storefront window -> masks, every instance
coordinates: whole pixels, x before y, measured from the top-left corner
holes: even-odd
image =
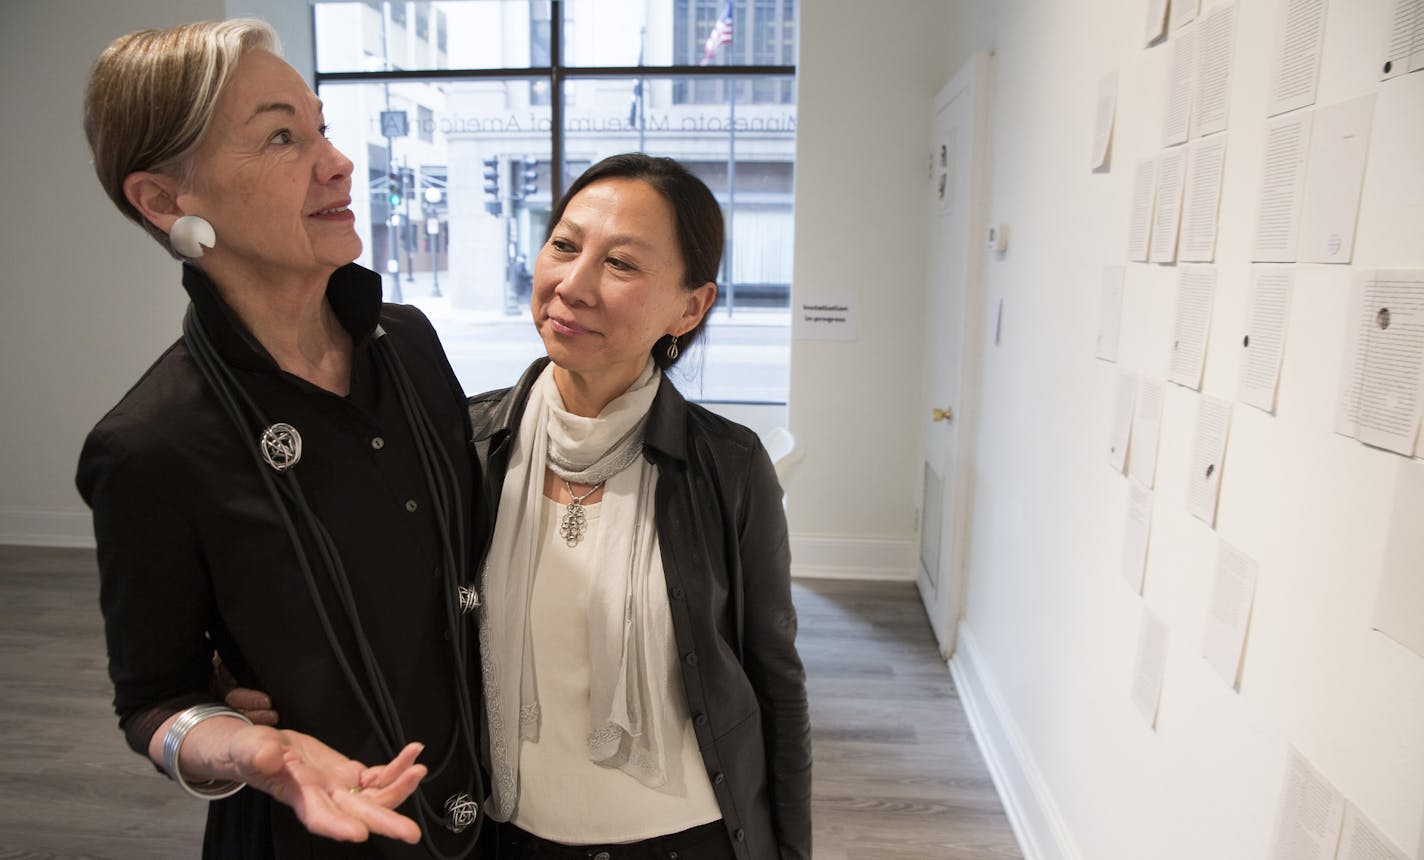
[[[634,150],[679,159],[706,182],[722,204],[729,228],[716,305],[702,354],[690,356],[683,392],[700,401],[785,403],[788,373],[795,133],[794,0],[659,0],[612,4],[598,0],[474,0],[367,2],[318,2],[315,8],[318,89],[333,139],[355,163],[353,198],[364,246],[362,264],[384,273],[387,299],[419,305],[436,326],[461,382],[470,393],[507,385],[543,350],[527,312],[530,284],[551,203],[584,168],[607,155]],[[731,7],[732,25],[714,32],[720,13]],[[693,52],[688,33],[704,30]]]

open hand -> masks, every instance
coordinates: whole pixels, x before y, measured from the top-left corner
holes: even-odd
[[[255,725],[232,734],[226,751],[242,780],[293,808],[303,825],[312,833],[342,841],[363,842],[373,833],[413,844],[420,840],[420,828],[413,820],[393,810],[415,791],[428,769],[414,761],[424,747],[418,743],[410,743],[389,763],[373,767],[351,760],[310,735]]]

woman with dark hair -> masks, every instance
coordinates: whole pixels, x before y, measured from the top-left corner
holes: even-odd
[[[584,172],[555,206],[534,267],[531,308],[548,356],[534,363],[513,388],[470,398],[476,454],[484,468],[485,512],[498,512],[481,575],[480,636],[493,783],[489,812],[499,824],[500,858],[810,858],[811,757],[804,671],[795,648],[796,616],[790,593],[788,544],[780,490],[768,456],[753,432],[686,401],[664,374],[700,335],[716,295],[724,228],[719,204],[704,184],[674,160],[626,154],[605,159]]]

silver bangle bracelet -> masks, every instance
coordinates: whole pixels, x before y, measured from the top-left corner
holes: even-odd
[[[240,791],[247,783],[239,781],[223,781],[211,780],[197,784],[190,784],[182,775],[178,760],[182,744],[191,730],[205,719],[223,716],[236,718],[252,726],[251,720],[241,713],[223,705],[210,704],[193,706],[179,713],[177,719],[165,734],[163,744],[163,770],[188,793],[200,799],[211,801],[228,797]]]

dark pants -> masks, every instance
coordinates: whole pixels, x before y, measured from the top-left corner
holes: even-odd
[[[496,825],[499,845],[498,860],[734,860],[735,856],[723,823],[719,820],[680,832],[624,844],[571,846],[543,839],[519,828],[511,823],[489,822]]]

